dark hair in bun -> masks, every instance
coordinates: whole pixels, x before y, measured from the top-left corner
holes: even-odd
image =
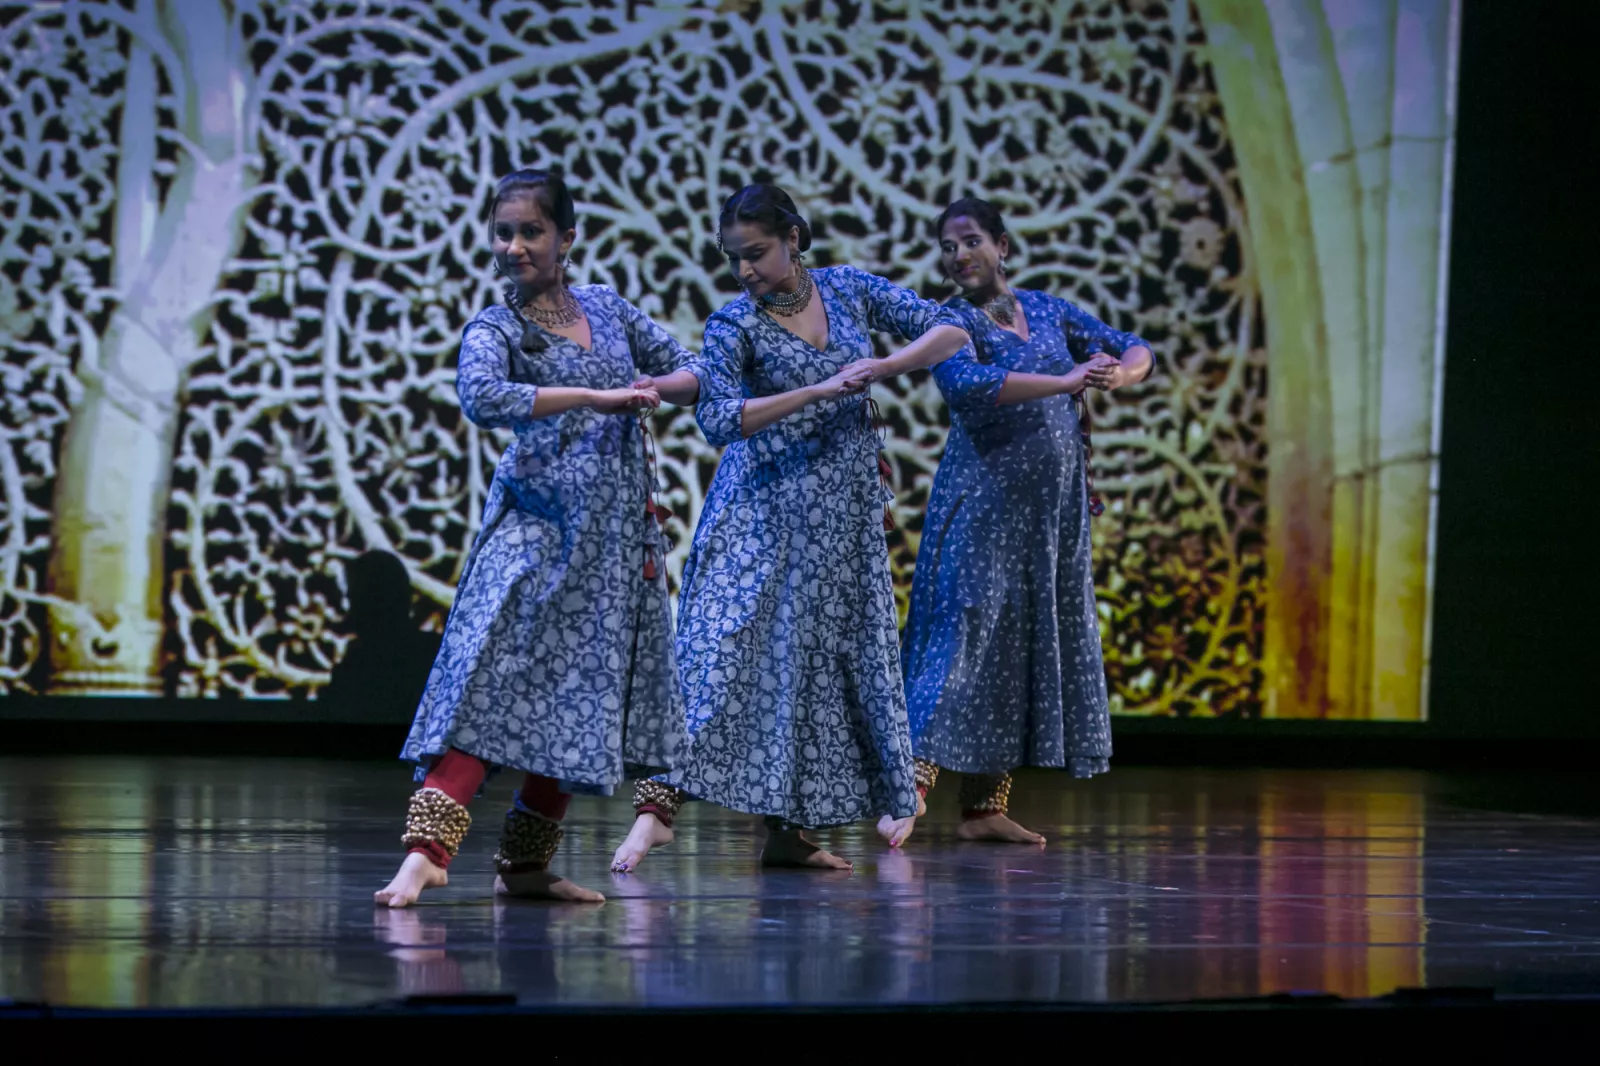
[[[724,203],[719,218],[719,244],[721,231],[735,221],[757,224],[774,237],[786,239],[791,228],[799,228],[799,251],[809,250],[812,238],[811,229],[805,218],[800,215],[792,198],[778,186],[767,184],[752,184],[741,189]]]
[[[986,200],[974,197],[964,197],[953,202],[941,213],[935,224],[935,240],[941,239],[944,227],[951,219],[963,217],[970,218],[975,222],[997,242],[1007,233],[1001,214],[993,204]]]
[[[574,229],[576,222],[576,212],[573,198],[564,180],[563,172],[559,166],[553,166],[548,169],[519,169],[501,178],[497,184],[489,205],[487,216],[491,221],[502,203],[521,194],[534,197],[546,214],[560,231]]]

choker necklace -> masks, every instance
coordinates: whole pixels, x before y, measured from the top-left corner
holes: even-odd
[[[546,308],[535,305],[530,301],[522,305],[520,309],[515,306],[514,294],[508,293],[507,303],[511,308],[540,326],[549,329],[567,328],[577,323],[582,313],[582,307],[569,289],[563,288],[561,295],[561,305],[555,308]]]
[[[1011,326],[1015,321],[1018,302],[1014,294],[1008,290],[999,294],[983,305],[981,309],[1002,326],[1007,327]]]
[[[814,291],[814,286],[809,271],[801,264],[797,269],[797,289],[792,293],[776,293],[759,297],[757,301],[761,309],[779,317],[789,317],[804,311],[810,302]]]

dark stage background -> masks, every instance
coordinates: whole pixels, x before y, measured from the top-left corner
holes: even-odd
[[[1478,0],[1464,6],[1447,359],[1445,379],[1430,724],[1438,736],[1600,739],[1600,706],[1594,674],[1597,594],[1591,494],[1598,482],[1592,315],[1596,305],[1594,157],[1594,122],[1575,116],[1561,101],[1595,100],[1600,90],[1585,44],[1600,27],[1593,5],[1562,3],[1520,5]]]

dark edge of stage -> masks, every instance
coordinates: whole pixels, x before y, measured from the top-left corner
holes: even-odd
[[[733,1050],[727,1039],[748,1032],[779,1061],[788,1057],[781,1049],[774,1056],[770,1039],[786,1025],[837,1047],[836,1041],[892,1040],[900,1054],[923,1046],[944,1049],[967,1043],[1018,1048],[1029,1036],[1057,1048],[1066,1024],[1079,1047],[1086,1036],[1142,1042],[1207,1038],[1291,1041],[1290,1047],[1383,1054],[1376,1040],[1427,1039],[1429,1052],[1525,1052],[1561,1036],[1580,1038],[1600,1031],[1600,997],[1496,997],[1487,989],[1404,990],[1372,1000],[1347,1000],[1325,995],[1277,995],[1248,1000],[1108,1005],[983,1003],[893,1007],[815,1006],[773,1008],[697,1007],[662,1009],[524,1007],[495,997],[420,998],[345,1009],[167,1010],[112,1011],[51,1008],[45,1005],[0,1002],[0,1031],[12,1038],[32,1034],[55,1052],[159,1035],[186,1042],[258,1037],[280,1042],[332,1035],[438,1038],[440,1034],[469,1034],[476,1047],[503,1034],[536,1058],[598,1054],[614,1048],[619,1037],[631,1050],[693,1054],[714,1061]]]
[[[15,696],[0,700],[0,717],[10,754],[257,756],[395,760],[410,724],[409,719],[363,717],[353,708],[337,714],[328,705],[301,701],[89,698]],[[1301,720],[1162,719],[1113,717],[1114,766],[1190,766],[1302,768],[1400,768],[1442,770],[1580,770],[1600,764],[1600,737],[1470,736],[1447,732],[1434,724]]]

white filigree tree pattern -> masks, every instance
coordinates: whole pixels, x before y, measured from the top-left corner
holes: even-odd
[[[715,245],[715,213],[722,197],[750,179],[780,181],[814,220],[818,262],[849,262],[942,296],[930,221],[950,198],[976,192],[1000,203],[1019,244],[1015,281],[1056,292],[1153,341],[1161,363],[1153,381],[1095,403],[1095,476],[1111,507],[1095,528],[1108,659],[1118,710],[1140,713],[1254,713],[1260,645],[1263,366],[1242,199],[1197,20],[1186,3],[726,3],[719,8],[591,3],[216,0],[210,6],[242,44],[231,57],[242,173],[232,217],[211,220],[223,253],[192,359],[182,359],[166,437],[171,472],[163,535],[164,686],[181,694],[309,694],[322,685],[343,650],[344,563],[373,547],[401,555],[437,626],[447,608],[502,440],[467,425],[453,400],[453,357],[461,323],[495,297],[482,216],[495,176],[515,166],[562,163],[580,201],[575,280],[608,282],[695,347],[704,318],[734,292]],[[195,63],[172,28],[174,0],[125,0],[117,4],[0,5],[7,48],[0,60],[0,177],[15,207],[0,219],[0,327],[7,345],[1,509],[4,683],[52,685],[45,644],[53,482],[69,414],[119,305],[121,241],[187,194],[185,159],[235,159],[194,143]],[[883,392],[903,530],[891,546],[903,595],[946,423],[936,388],[923,376]],[[684,411],[655,422],[674,525],[676,573],[717,458]],[[125,101],[137,95],[150,129],[130,129]],[[134,216],[121,205],[139,180],[143,206]]]

